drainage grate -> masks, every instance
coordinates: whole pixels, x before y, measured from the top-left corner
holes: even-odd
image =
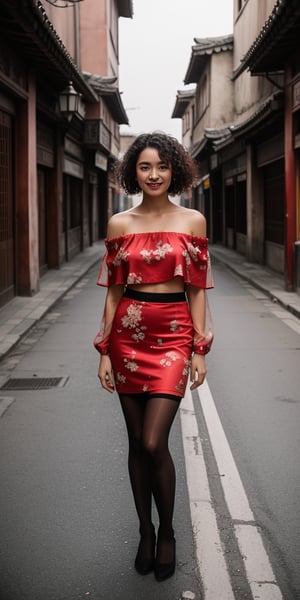
[[[49,389],[55,387],[63,387],[66,383],[69,377],[52,377],[46,378],[32,377],[30,378],[13,378],[8,380],[1,386],[0,390],[40,390]]]

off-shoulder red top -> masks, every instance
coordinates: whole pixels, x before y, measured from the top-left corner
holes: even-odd
[[[113,284],[122,284],[126,285],[137,284],[158,283],[171,280],[175,277],[182,277],[185,283],[202,288],[212,288],[214,284],[211,269],[207,238],[178,232],[147,232],[143,233],[132,233],[112,238],[105,238],[106,251],[101,264],[97,282],[101,286],[109,286]]]

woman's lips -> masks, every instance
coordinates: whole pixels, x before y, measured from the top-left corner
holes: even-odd
[[[161,183],[149,183],[146,185],[152,189],[158,189],[160,187]]]

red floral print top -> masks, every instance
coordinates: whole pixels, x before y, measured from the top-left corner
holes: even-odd
[[[106,238],[105,243],[107,251],[102,260],[98,277],[97,284],[101,286],[109,286],[113,284],[121,284],[128,285],[166,282],[178,276],[183,278],[185,283],[206,289],[214,287],[208,248],[208,238],[177,232],[147,232],[145,233],[132,233],[113,238]]]

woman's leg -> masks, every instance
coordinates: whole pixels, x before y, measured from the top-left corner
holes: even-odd
[[[152,521],[152,505],[151,472],[150,458],[145,450],[142,443],[144,422],[146,403],[145,399],[123,395],[119,395],[128,433],[129,445],[128,465],[131,485],[133,493],[136,508],[140,524],[140,529],[141,539],[136,560],[136,567],[139,572],[144,573],[151,571],[154,551],[155,537]]]
[[[143,445],[151,459],[152,469],[152,487],[160,522],[157,555],[158,563],[168,563],[172,561],[174,556],[174,536],[172,523],[173,519],[175,491],[175,481],[176,481],[174,464],[169,451],[168,442],[170,429],[173,422],[180,403],[175,400],[162,397],[157,398],[150,398],[146,404],[143,429]]]

